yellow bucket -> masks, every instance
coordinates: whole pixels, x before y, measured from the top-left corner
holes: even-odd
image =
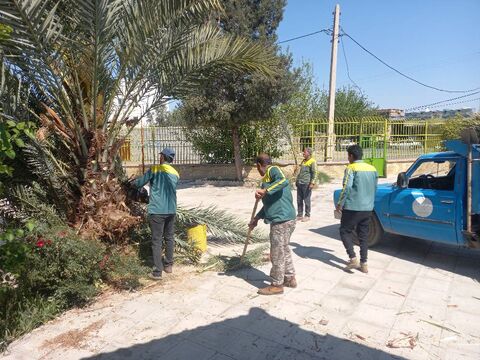
[[[187,238],[189,242],[193,242],[195,245],[201,252],[205,252],[207,249],[207,228],[205,224],[201,224],[195,226],[188,229],[187,230]]]

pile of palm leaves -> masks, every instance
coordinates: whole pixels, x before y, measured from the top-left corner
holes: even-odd
[[[177,214],[175,231],[176,253],[176,259],[182,261],[195,264],[200,261],[202,254],[193,242],[187,241],[187,230],[191,227],[200,224],[205,224],[207,229],[208,240],[210,244],[214,244],[220,246],[224,245],[244,243],[247,235],[247,222],[240,220],[233,215],[214,207],[202,208],[191,208],[177,207]],[[143,220],[140,224],[130,235],[130,240],[139,246],[140,257],[148,259],[151,255],[151,233],[146,220],[146,206],[138,203],[132,203],[131,207],[135,209],[135,214],[139,216]],[[252,243],[260,243],[268,240],[267,235],[258,229],[253,231],[250,238]]]

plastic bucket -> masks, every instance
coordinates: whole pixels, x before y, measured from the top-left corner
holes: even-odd
[[[201,252],[205,252],[207,249],[207,228],[205,224],[201,224],[188,228],[187,231],[187,236],[188,242],[190,242],[194,243],[196,248],[198,248]]]

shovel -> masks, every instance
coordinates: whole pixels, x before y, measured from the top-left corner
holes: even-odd
[[[249,227],[242,254],[240,258],[240,263],[242,262],[247,250],[248,245],[251,235],[252,229]],[[261,199],[256,199],[255,203],[251,216],[250,222],[252,222],[253,221],[257,211],[257,207],[260,200]]]

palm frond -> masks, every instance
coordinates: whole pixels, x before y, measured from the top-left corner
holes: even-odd
[[[233,215],[214,207],[202,208],[189,208],[177,207],[177,223],[180,230],[186,231],[189,227],[199,224],[205,224],[211,237],[210,240],[220,244],[241,243],[245,241],[247,234],[248,227],[246,222],[240,220]],[[265,234],[258,230],[252,231],[251,242],[263,242],[268,240]]]
[[[47,142],[42,144],[33,141],[27,144],[23,150],[24,156],[31,172],[37,177],[37,181],[41,183],[44,188],[50,195],[50,199],[49,204],[54,204],[57,209],[66,217],[70,216],[69,212],[75,201],[75,190],[79,191],[80,186],[77,182],[71,183],[76,178],[67,170],[68,166],[60,159],[56,158]]]
[[[48,195],[42,187],[37,183],[33,182],[30,186],[17,186],[13,191],[13,198],[19,205],[20,210],[19,211],[21,217],[26,219],[31,218],[35,219],[42,223],[47,223],[53,225],[64,224],[64,223],[54,206],[47,201]]]

